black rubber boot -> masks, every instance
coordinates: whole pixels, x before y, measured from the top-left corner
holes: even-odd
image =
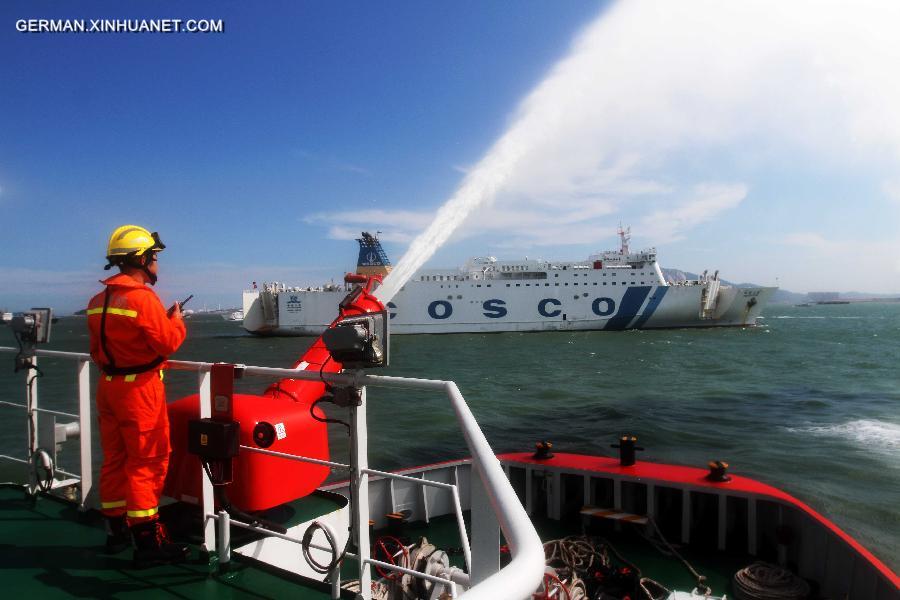
[[[123,551],[132,545],[131,533],[127,525],[125,515],[115,517],[106,517],[106,529],[107,535],[105,547],[106,553],[111,554],[116,554]]]
[[[135,568],[145,568],[160,565],[177,564],[185,561],[190,553],[188,545],[171,542],[168,537],[162,524],[155,520],[140,523],[132,526],[131,530],[135,543],[135,548],[133,562]]]

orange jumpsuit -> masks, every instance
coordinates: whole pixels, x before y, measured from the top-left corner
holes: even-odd
[[[91,356],[101,369],[96,398],[104,457],[100,477],[100,495],[102,512],[111,517],[126,515],[130,523],[156,519],[170,453],[169,426],[163,382],[164,359],[180,346],[187,334],[182,319],[170,317],[153,290],[123,273],[102,281],[107,289],[92,298],[87,308]]]

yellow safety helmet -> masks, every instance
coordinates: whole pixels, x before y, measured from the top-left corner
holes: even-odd
[[[109,239],[106,256],[109,262],[104,269],[109,269],[113,266],[131,262],[137,266],[146,268],[149,263],[147,259],[151,254],[163,250],[166,246],[162,243],[158,234],[136,225],[123,225],[114,230]],[[131,261],[132,257],[144,257],[139,261]]]
[[[157,233],[135,225],[123,225],[114,230],[109,239],[106,256],[110,259],[117,257],[140,256],[149,251],[158,252],[165,248]]]

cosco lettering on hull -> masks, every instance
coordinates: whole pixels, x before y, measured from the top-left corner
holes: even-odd
[[[499,299],[491,299],[482,302],[483,316],[492,319],[498,319],[506,317],[508,313],[506,306],[506,301]],[[430,318],[437,320],[444,320],[450,318],[453,313],[453,304],[446,300],[435,300],[428,305],[427,312]],[[562,302],[555,298],[546,298],[539,301],[536,306],[538,315],[547,318],[559,317],[562,313]],[[601,317],[611,315],[616,312],[616,300],[606,297],[598,297],[592,302],[591,307],[594,314]],[[390,310],[390,319],[396,318],[396,305],[390,301],[387,306]]]

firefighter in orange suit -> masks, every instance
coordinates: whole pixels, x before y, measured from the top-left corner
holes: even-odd
[[[116,266],[120,272],[101,282],[106,288],[90,300],[87,310],[91,355],[101,371],[96,392],[103,460],[100,477],[101,510],[107,518],[107,552],[120,552],[130,545],[130,537],[134,539],[134,564],[139,567],[180,562],[187,557],[188,547],[170,541],[158,519],[159,501],[167,470],[170,451],[169,430],[162,370],[167,357],[179,348],[186,336],[180,305],[176,303],[167,311],[156,294],[147,284],[154,285],[157,280],[157,254],[165,248],[158,235],[138,226],[124,225],[113,232],[108,242],[106,270]]]

